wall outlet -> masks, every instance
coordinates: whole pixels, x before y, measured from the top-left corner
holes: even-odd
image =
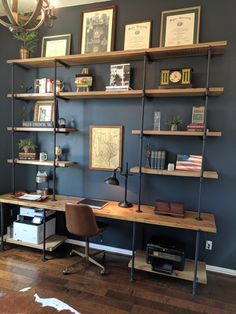
[[[205,249],[208,250],[212,250],[212,245],[213,247],[212,241],[208,240],[206,240],[206,242]]]

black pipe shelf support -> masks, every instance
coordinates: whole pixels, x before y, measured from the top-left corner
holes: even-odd
[[[202,145],[202,163],[201,172],[199,180],[198,202],[197,212],[196,215],[196,220],[201,220],[201,214],[202,192],[202,188],[204,180],[203,174],[204,172],[203,168],[205,156],[205,150],[207,138],[207,125],[208,111],[209,91],[210,71],[212,52],[212,48],[211,45],[208,49],[207,59],[206,80],[206,87],[205,100],[204,121],[204,129]],[[196,233],[195,249],[194,270],[194,274],[192,290],[192,295],[195,296],[196,294],[198,277],[197,279],[197,274],[199,251],[200,233],[198,230]]]

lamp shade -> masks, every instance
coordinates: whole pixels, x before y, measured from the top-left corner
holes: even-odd
[[[111,185],[119,185],[119,182],[117,178],[116,177],[116,172],[113,172],[113,175],[109,177],[104,180],[105,183]]]

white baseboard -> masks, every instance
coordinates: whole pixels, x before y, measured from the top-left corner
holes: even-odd
[[[90,247],[96,249],[100,250],[104,250],[108,252],[116,253],[130,256],[132,255],[132,251],[109,246],[99,244],[91,243],[90,242]],[[236,270],[219,267],[210,265],[206,265],[206,270],[212,272],[223,274],[225,275],[236,276]],[[85,242],[71,239],[67,239],[65,242],[67,243],[76,245],[85,247]]]
[[[225,275],[236,276],[236,270],[224,268],[210,265],[206,265],[206,270],[212,272],[223,274]]]
[[[131,250],[127,250],[114,247],[102,245],[100,244],[91,243],[88,245],[92,248],[100,250],[104,250],[108,252],[116,253],[130,256],[132,255],[132,251]],[[67,243],[76,245],[85,247],[85,243],[84,241],[80,241],[71,239],[67,239],[65,242]]]

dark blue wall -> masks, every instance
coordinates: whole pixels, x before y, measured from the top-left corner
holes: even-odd
[[[235,13],[236,3],[232,0],[227,0],[227,7],[222,0],[192,1],[176,1],[172,0],[164,1],[119,0],[110,2],[117,5],[116,41],[116,50],[123,50],[124,24],[149,19],[153,20],[151,46],[155,47],[159,45],[161,11],[171,9],[201,5],[202,10],[201,15],[200,42],[227,40],[228,46],[225,55],[213,57],[210,82],[212,86],[225,86],[225,92],[223,96],[211,98],[209,104],[209,129],[223,132],[222,138],[208,138],[206,150],[206,170],[218,170],[220,176],[219,180],[204,180],[202,209],[215,214],[218,231],[216,235],[206,234],[201,235],[200,257],[209,264],[234,269],[236,268],[235,222],[236,218],[235,201],[235,182],[236,178],[234,134],[235,130],[235,113],[234,100],[236,96],[234,75],[236,46],[234,31],[236,27]],[[77,168],[61,169],[57,170],[57,192],[62,194],[81,195],[100,198],[123,200],[123,179],[120,187],[107,186],[103,182],[109,172],[88,170],[89,140],[89,124],[124,125],[124,137],[123,160],[133,166],[138,164],[138,137],[131,135],[131,129],[140,129],[141,100],[123,99],[121,100],[86,100],[66,102],[59,100],[59,115],[68,119],[75,119],[80,132],[68,136],[58,135],[58,143],[69,151],[69,159],[80,162]],[[143,203],[152,204],[157,199],[184,201],[186,209],[196,209],[199,183],[198,179],[152,176],[143,175]],[[1,178],[2,191],[9,190],[9,179],[4,185],[2,179],[11,175],[10,168],[5,167],[5,159],[10,155],[10,140],[5,131],[10,115],[10,102],[5,99],[5,94],[10,91],[10,67],[5,65],[5,60],[17,57],[16,43],[11,40],[9,31],[0,28],[0,37],[3,44],[1,48],[1,105],[1,138],[6,138],[6,143],[1,139],[1,163],[3,171]],[[203,104],[203,98],[148,99],[145,112],[145,128],[152,128],[153,116],[154,111],[161,111],[162,119],[162,129],[166,128],[165,121],[172,115],[179,115],[185,124],[190,122],[192,106]],[[79,53],[81,13],[83,9],[108,6],[109,2],[99,5],[81,6],[62,9],[58,10],[58,18],[53,29],[44,28],[39,31],[42,36],[72,33],[72,53]],[[165,60],[148,64],[147,88],[154,88],[158,86],[160,68],[190,66],[194,67],[194,86],[199,87],[205,86],[206,57]],[[155,138],[145,139],[145,144],[149,142],[157,149],[163,148],[169,151],[169,161],[178,153],[186,152],[200,154],[202,142],[200,138],[183,138]],[[147,226],[138,226],[138,246],[144,245],[152,234],[177,238],[186,242],[189,257],[193,256],[195,232],[176,230],[170,228]],[[130,249],[131,224],[110,220],[108,230],[104,236],[104,244]],[[103,90],[109,81],[109,64],[88,66],[95,77],[95,90]],[[25,180],[18,180],[18,188],[30,187],[34,190],[35,168],[18,166],[16,175],[21,178],[23,171]],[[29,87],[35,77],[53,76],[53,70],[48,69],[26,73],[19,70],[18,80]],[[74,77],[82,68],[76,67],[69,70],[60,69],[57,76],[65,82],[67,90],[75,90]],[[132,62],[133,88],[141,88],[142,62]],[[137,203],[138,177],[135,175],[129,179],[129,200]],[[40,151],[52,152],[52,137],[45,134],[39,137]],[[204,250],[205,239],[213,241],[213,250],[209,252]],[[61,232],[65,228],[61,220]],[[19,102],[19,108],[25,105]],[[36,55],[40,55],[40,49]]]

